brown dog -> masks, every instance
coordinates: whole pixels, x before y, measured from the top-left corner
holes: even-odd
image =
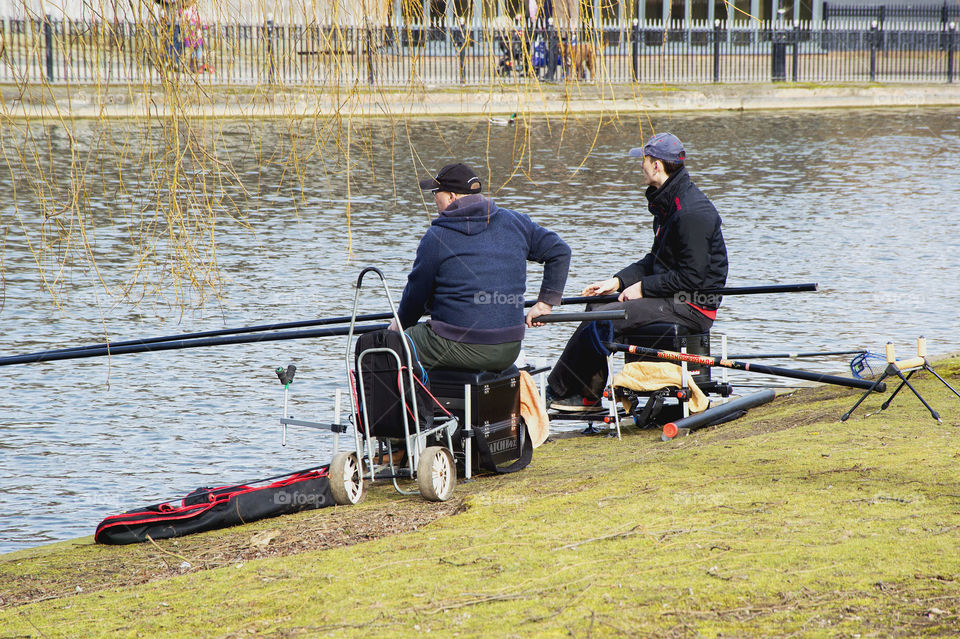
[[[591,79],[595,79],[595,70],[597,53],[593,44],[589,43],[564,44],[565,49],[563,58],[567,75],[576,79],[586,79],[588,70]]]

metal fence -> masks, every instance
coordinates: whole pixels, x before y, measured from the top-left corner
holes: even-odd
[[[744,22],[647,22],[574,31],[444,27],[402,27],[358,28],[249,24],[211,24],[205,28],[202,50],[185,47],[177,29],[159,23],[143,24],[21,19],[0,21],[0,82],[65,84],[84,83],[145,85],[187,81],[214,85],[365,86],[442,86],[541,81],[670,83],[840,82],[855,81],[908,82],[953,82],[957,67],[958,34],[955,21],[942,25],[934,21],[898,22],[895,28],[877,23],[865,27],[861,20],[833,18],[829,23]]]
[[[939,21],[941,27],[945,27],[950,21],[957,21],[960,17],[960,5],[943,3],[941,6],[909,4],[905,5],[863,4],[847,4],[828,2],[824,2],[822,10],[823,21],[827,22],[832,18],[859,18],[863,20],[876,21],[882,24],[888,20],[928,21]]]

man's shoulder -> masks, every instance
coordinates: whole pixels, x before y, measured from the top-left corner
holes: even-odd
[[[687,212],[691,214],[712,215],[718,215],[718,211],[708,196],[695,184],[691,180],[688,187],[681,196],[682,203],[686,204]]]
[[[512,209],[500,207],[496,207],[494,213],[497,217],[498,223],[508,228],[511,226],[528,229],[535,223],[529,215]]]
[[[517,211],[513,209],[502,207],[495,205],[493,212],[499,215],[503,215],[507,217],[524,217],[528,218],[530,217]]]
[[[421,237],[419,244],[421,248],[437,244],[442,242],[442,236],[446,230],[442,225],[431,224]]]
[[[421,242],[429,239],[436,236],[442,232],[443,226],[437,224],[435,219],[427,228],[421,237]]]

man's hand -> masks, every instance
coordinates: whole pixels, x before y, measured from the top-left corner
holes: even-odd
[[[400,332],[396,321],[395,318],[393,321],[392,319],[388,327],[388,330]]]
[[[602,281],[596,282],[584,288],[581,294],[583,296],[595,296],[604,295],[616,292],[619,289],[620,281],[616,276]]]
[[[542,302],[538,301],[528,312],[526,316],[526,324],[528,327],[543,326],[544,322],[537,322],[536,318],[542,316],[551,314],[552,306]]]
[[[642,298],[642,289],[641,282],[637,282],[623,290],[618,299],[621,303],[628,300],[638,299]]]

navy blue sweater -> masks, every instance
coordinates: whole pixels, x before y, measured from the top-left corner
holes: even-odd
[[[526,286],[526,260],[545,264],[538,300],[553,305],[560,303],[569,267],[571,250],[557,234],[539,226],[526,215],[499,206],[478,193],[458,198],[433,221],[421,240],[398,310],[403,329],[412,326],[425,312],[431,315],[430,326],[440,337],[472,344],[498,344],[522,340],[525,332],[524,294]]]

